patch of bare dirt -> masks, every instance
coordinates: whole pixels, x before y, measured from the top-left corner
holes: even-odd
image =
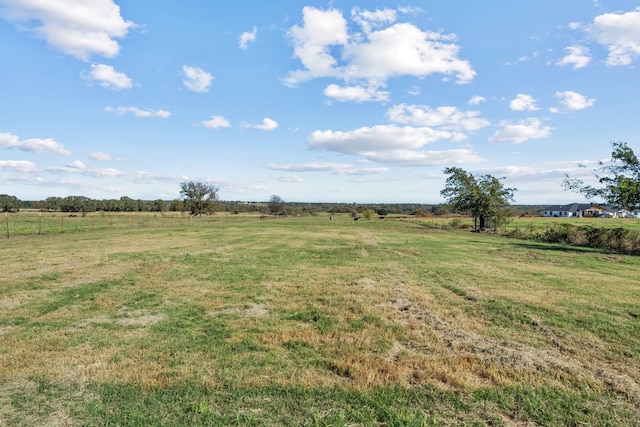
[[[126,326],[141,327],[149,326],[160,322],[166,318],[166,315],[162,313],[152,314],[145,310],[138,310],[126,313],[126,317],[118,318],[116,321],[116,323],[122,326]]]
[[[249,317],[263,317],[268,315],[268,311],[263,304],[250,303],[241,308],[237,308],[237,307],[219,310],[211,311],[207,314],[214,317],[227,314],[232,314]]]
[[[249,317],[262,317],[267,316],[268,312],[262,304],[256,304],[252,303],[244,310],[244,314]]]

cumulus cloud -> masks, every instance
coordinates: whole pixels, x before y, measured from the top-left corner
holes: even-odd
[[[229,121],[223,117],[218,115],[214,115],[208,120],[200,122],[203,126],[214,129],[230,127],[231,126]]]
[[[590,63],[591,59],[590,52],[588,48],[584,46],[570,46],[563,49],[569,53],[555,64],[562,66],[572,65],[574,69],[584,68]]]
[[[77,1],[73,0],[28,1],[20,0],[2,0],[4,8],[0,10],[0,15],[8,21],[13,23],[21,30],[27,31],[44,40],[54,49],[82,60],[88,60],[93,54],[111,58],[119,53],[120,47],[116,39],[124,37],[135,24],[122,18],[119,6],[112,0]]]
[[[479,117],[480,112],[476,111],[460,111],[457,107],[451,106],[444,106],[433,109],[427,106],[400,104],[392,107],[386,112],[390,120],[397,123],[421,126],[433,127],[445,130],[453,130],[462,132],[467,131],[474,131],[490,125],[489,121]]]
[[[521,143],[530,140],[550,137],[553,128],[543,125],[539,118],[529,118],[515,123],[507,121],[500,121],[500,129],[493,134],[489,139],[490,142],[506,142]]]
[[[248,128],[258,129],[266,131],[271,131],[275,129],[279,126],[277,122],[275,120],[268,118],[264,118],[261,124],[244,124],[243,127]]]
[[[130,78],[124,73],[116,71],[113,66],[101,64],[92,64],[90,72],[87,74],[83,74],[82,77],[87,80],[95,80],[102,86],[109,89],[119,90],[132,88],[133,84]]]
[[[346,86],[342,87],[335,84],[330,84],[325,88],[324,93],[327,97],[332,98],[340,102],[351,101],[357,102],[376,101],[385,101],[389,99],[389,92],[379,90],[375,87],[351,86]]]
[[[587,28],[588,34],[599,44],[606,47],[609,53],[606,61],[607,65],[614,66],[630,65],[636,59],[640,56],[640,6],[634,10],[624,13],[608,13],[596,16],[591,24]]]
[[[359,24],[365,33],[370,33],[373,28],[378,28],[382,27],[386,24],[389,24],[395,22],[397,18],[397,13],[395,10],[386,8],[381,10],[379,9],[374,11],[364,10],[357,7],[354,7],[351,12],[353,21]]]
[[[510,101],[509,105],[512,110],[517,111],[535,111],[539,109],[536,104],[536,100],[532,96],[524,94],[517,94],[516,98]]]
[[[9,133],[0,133],[0,147],[9,148],[15,148],[24,151],[43,153],[52,153],[67,156],[71,155],[70,151],[66,149],[63,145],[50,138],[40,139],[42,138],[33,138],[22,140],[16,135]]]
[[[194,67],[185,65],[182,68],[185,77],[183,81],[184,86],[188,89],[192,91],[201,93],[208,92],[212,81],[214,78],[211,74],[198,67]]]
[[[392,124],[360,128],[348,131],[316,130],[307,139],[307,143],[310,148],[337,152],[345,154],[361,156],[370,161],[408,166],[442,165],[448,163],[472,163],[482,161],[481,157],[468,148],[454,149],[438,151],[425,151],[423,146],[440,141],[461,141],[467,138],[465,132],[473,131],[488,126],[490,122],[480,117],[477,111],[461,111],[454,107],[445,106],[433,109],[427,106],[400,104],[389,108],[387,114]]]
[[[357,154],[366,156],[371,153],[381,151],[390,151],[404,149],[415,149],[438,140],[451,138],[452,134],[446,131],[439,131],[426,127],[420,127],[389,125],[377,125],[372,127],[363,127],[350,131],[316,130],[308,137],[307,141],[310,147],[349,154]]]
[[[82,161],[78,160],[66,164],[68,168],[77,169],[85,169],[86,167],[86,166]]]
[[[555,96],[564,107],[570,110],[581,110],[593,106],[597,100],[588,98],[576,92],[570,91],[563,91],[561,92],[556,92]]]
[[[350,86],[369,87],[383,86],[389,78],[406,75],[410,75],[422,78],[435,73],[455,77],[458,83],[469,83],[475,76],[475,72],[468,61],[460,59],[458,55],[460,48],[455,42],[455,36],[431,31],[424,31],[410,23],[393,23],[396,19],[395,13],[388,9],[372,12],[356,9],[352,13],[352,19],[363,28],[364,32],[350,34],[347,21],[341,12],[332,8],[324,10],[308,6],[303,9],[303,23],[292,27],[288,33],[294,47],[294,56],[300,60],[304,68],[290,72],[285,79],[286,84],[293,86],[315,78],[330,77],[350,82]],[[341,50],[341,55],[336,54]]]
[[[18,160],[0,160],[0,171],[1,169],[16,171],[24,173],[31,173],[37,171],[37,167],[34,163],[30,161]]]
[[[257,34],[257,27],[254,26],[252,32],[244,32],[240,35],[239,40],[239,47],[244,50],[248,49],[248,44],[251,42],[255,42]]]
[[[139,118],[167,118],[172,114],[168,111],[162,110],[143,110],[133,106],[121,107],[114,108],[109,106],[105,107],[105,112],[111,112],[120,115],[124,115],[130,113]]]
[[[483,102],[486,102],[486,98],[482,96],[476,95],[472,97],[468,102],[469,105],[478,105]]]

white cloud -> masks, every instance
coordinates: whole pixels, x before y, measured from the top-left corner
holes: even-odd
[[[37,171],[37,167],[34,163],[30,161],[16,160],[0,160],[0,170],[5,169],[12,170],[24,173],[31,173]]]
[[[595,99],[590,99],[578,93],[571,91],[563,91],[561,92],[556,92],[555,96],[563,106],[570,110],[581,110],[590,107],[594,105],[596,101]]]
[[[208,92],[212,81],[214,78],[211,74],[198,67],[195,67],[184,65],[182,69],[185,77],[183,81],[184,86],[188,89],[192,91],[201,93]]]
[[[266,131],[271,131],[277,128],[278,127],[278,123],[274,120],[269,118],[264,118],[261,124],[251,125],[245,125],[245,127],[250,128],[258,129]]]
[[[428,151],[398,150],[387,152],[382,152],[372,153],[367,157],[371,160],[382,163],[393,164],[404,166],[437,166],[457,164],[465,164],[482,162],[484,159],[469,149],[452,149],[450,150]]]
[[[133,87],[133,84],[130,78],[124,73],[116,71],[113,66],[101,64],[91,64],[91,71],[87,74],[83,74],[82,77],[87,80],[94,80],[99,82],[101,86],[110,89],[118,90],[125,89],[129,89]]]
[[[386,9],[372,11],[366,10],[362,10],[358,7],[354,7],[351,12],[352,17],[355,22],[359,24],[365,33],[370,33],[373,28],[378,28],[390,23],[396,22],[397,14],[395,10],[386,8]]]
[[[486,98],[482,96],[476,95],[472,97],[468,102],[469,105],[478,105],[483,102],[486,102]]]
[[[380,125],[371,127],[364,127],[347,132],[327,130],[313,132],[307,139],[308,145],[313,148],[360,156],[370,161],[407,166],[427,166],[449,164],[472,163],[484,160],[469,149],[457,149],[437,151],[425,151],[420,149],[424,146],[439,140],[456,138],[458,133],[440,130],[435,130],[429,127],[420,127],[389,125]]]
[[[93,160],[100,161],[105,161],[112,160],[113,156],[107,153],[97,151],[93,151],[89,153],[88,157]]]
[[[553,128],[547,126],[543,126],[541,121],[536,118],[530,118],[514,123],[507,121],[501,121],[500,124],[501,128],[497,131],[489,139],[490,142],[506,142],[521,143],[529,140],[549,137]]]
[[[298,175],[294,174],[289,174],[285,175],[281,175],[274,178],[281,182],[293,183],[297,183],[304,182],[304,179]]]
[[[379,151],[390,151],[404,149],[415,149],[438,140],[452,138],[452,133],[444,131],[438,131],[428,127],[417,127],[407,126],[401,127],[394,125],[379,125],[371,127],[362,127],[348,132],[327,130],[323,131],[316,130],[306,139],[311,147],[349,154],[355,154],[367,156],[371,153]]]
[[[307,162],[309,163],[297,164],[274,164],[272,163],[267,165],[268,168],[274,170],[301,172],[331,172],[342,171],[353,166],[349,164],[326,162]]]
[[[54,49],[83,60],[88,60],[93,54],[111,58],[119,53],[120,46],[115,39],[124,37],[131,27],[135,26],[134,22],[124,20],[120,13],[120,8],[113,0],[94,0],[90,1],[62,0],[37,1],[33,0],[2,0],[4,7],[0,12],[3,18],[15,24],[21,30],[25,30],[44,40]]]
[[[230,127],[231,126],[229,121],[223,117],[218,115],[213,115],[210,119],[202,122],[201,123],[203,126],[214,129]]]
[[[587,27],[587,31],[592,38],[598,43],[606,47],[609,52],[606,64],[612,66],[629,65],[640,56],[640,6],[634,10],[624,13],[608,13],[596,16],[591,24]]]
[[[327,97],[332,98],[340,102],[351,101],[359,102],[374,101],[386,101],[389,97],[389,92],[381,91],[374,87],[350,86],[341,87],[335,84],[330,84],[325,88],[324,93]]]
[[[86,167],[84,163],[81,161],[77,160],[67,164],[68,167],[71,168],[79,169],[83,169]]]
[[[52,167],[46,168],[47,172],[54,173],[58,174],[63,173],[80,175],[92,177],[121,177],[127,175],[122,171],[117,169],[111,168],[98,169],[82,168],[77,167],[73,165],[68,165],[64,167]]]
[[[478,117],[481,113],[477,111],[461,111],[452,106],[445,106],[434,109],[427,106],[400,104],[392,107],[386,112],[390,120],[397,123],[439,128],[443,130],[468,131],[474,131],[490,125],[490,121]]]
[[[295,85],[304,81],[319,77],[337,77],[341,72],[335,68],[337,61],[330,53],[330,46],[343,46],[348,43],[347,22],[340,11],[333,9],[325,11],[307,5],[303,10],[303,26],[293,26],[288,33],[294,44],[294,56],[298,58],[306,69],[291,72],[285,82],[291,85]]]
[[[516,98],[510,101],[509,105],[512,110],[517,111],[534,111],[538,110],[535,99],[532,96],[524,94],[517,94]]]
[[[63,145],[50,138],[40,139],[42,138],[34,138],[22,140],[16,135],[8,133],[0,133],[0,147],[10,148],[14,148],[24,151],[46,153],[46,152],[68,156],[72,154],[69,150],[65,149]]]
[[[475,76],[475,72],[468,61],[461,60],[457,57],[459,49],[457,45],[451,42],[456,37],[435,32],[423,31],[410,23],[398,23],[388,28],[370,33],[364,43],[352,43],[345,47],[344,55],[349,61],[346,71],[347,78],[362,78],[376,82],[384,82],[389,78],[404,75],[412,75],[418,77],[423,77],[436,73],[447,75],[456,75],[458,83],[469,83]]]
[[[168,111],[162,110],[143,110],[133,106],[112,108],[108,106],[104,108],[106,112],[112,112],[119,115],[123,115],[127,113],[132,113],[135,117],[142,118],[167,118],[172,114]]]
[[[577,69],[586,67],[590,63],[591,59],[590,53],[588,48],[583,46],[570,46],[563,49],[569,53],[555,64],[562,66],[572,65],[573,69]]]
[[[255,42],[257,34],[257,27],[254,26],[252,32],[244,32],[240,35],[239,40],[239,46],[240,48],[245,50],[248,48],[248,44],[251,42]]]
[[[304,68],[290,72],[284,83],[293,86],[314,78],[331,77],[349,82],[351,86],[372,87],[383,86],[389,78],[406,75],[412,75],[420,78],[437,73],[447,76],[455,76],[458,83],[469,83],[476,74],[469,62],[458,58],[459,46],[454,43],[455,36],[429,31],[424,31],[409,23],[399,23],[377,30],[371,29],[391,23],[396,17],[388,10],[369,12],[356,10],[353,18],[365,28],[365,33],[349,35],[347,22],[340,11],[335,9],[323,10],[308,6],[303,9],[303,26],[292,26],[288,34],[294,44],[294,56],[300,60]],[[339,49],[343,50],[341,56],[336,55]]]
[[[369,175],[389,172],[389,169],[384,167],[374,168],[355,168],[350,164],[326,162],[307,162],[309,163],[297,164],[267,164],[268,169],[292,172],[330,172],[339,175]]]

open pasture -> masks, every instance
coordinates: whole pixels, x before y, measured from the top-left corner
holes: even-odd
[[[640,411],[640,258],[432,227],[418,221],[352,221],[345,215],[331,221],[325,216],[287,219],[237,219],[138,227],[96,227],[81,233],[49,233],[0,240],[0,426],[72,425],[638,425]]]

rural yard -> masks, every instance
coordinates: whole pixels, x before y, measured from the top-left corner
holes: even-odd
[[[640,416],[640,258],[589,249],[506,238],[483,233],[431,228],[415,221],[353,221],[346,215],[329,220],[324,216],[259,220],[253,218],[158,227],[89,229],[85,231],[22,236],[2,240],[0,251],[0,426],[157,425],[637,425]]]

